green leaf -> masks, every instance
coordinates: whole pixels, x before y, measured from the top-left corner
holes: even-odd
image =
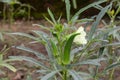
[[[15,58],[15,59],[14,58],[8,59],[4,60],[4,62],[8,63],[6,62],[16,61],[19,59]]]
[[[95,35],[95,38],[103,38],[103,36],[108,36],[109,33],[109,35],[112,34],[114,31],[119,30],[120,30],[120,28],[118,27],[114,27],[116,28],[111,28],[98,30],[96,31],[100,33],[97,35]]]
[[[1,64],[0,62],[0,66],[5,67],[9,69],[14,72],[18,71],[15,69],[16,68],[11,65],[7,63],[3,62]]]
[[[51,71],[49,70],[38,70],[35,72],[45,74]]]
[[[19,4],[21,3],[17,0],[0,0],[0,2],[6,3],[11,5],[14,4]]]
[[[72,0],[74,8],[76,9],[77,8],[77,4],[76,0]]]
[[[62,15],[61,13],[57,21],[57,23],[60,23]]]
[[[55,70],[57,71],[53,71],[49,73],[40,79],[43,80],[47,80],[54,76],[55,74],[59,72],[59,70]]]
[[[36,30],[31,30],[40,37],[44,36],[47,37],[48,37],[48,34],[42,31]]]
[[[43,55],[43,53],[38,52],[34,50],[27,47],[22,46],[18,46],[14,48],[16,48],[24,51],[30,52],[34,54],[40,59],[47,60],[46,56]]]
[[[41,61],[37,61],[36,59],[30,57],[22,56],[10,56],[9,58],[15,59],[19,61],[20,61],[24,60],[35,64],[45,69],[47,69],[49,68],[45,66]]]
[[[93,77],[90,73],[84,72],[79,71],[78,73],[83,79],[84,80],[91,80]]]
[[[66,8],[67,21],[69,22],[70,20],[70,9],[71,5],[70,7],[70,1],[69,0],[65,0]]]
[[[73,70],[70,70],[68,71],[71,76],[72,76],[74,80],[83,80],[82,77],[79,76],[77,72]]]
[[[50,31],[51,30],[47,27],[39,24],[33,24],[33,26],[37,26],[45,30],[46,30]]]
[[[120,42],[114,42],[114,43],[103,45],[102,46],[102,47],[113,46],[120,46]]]
[[[54,58],[52,53],[50,41],[48,40],[49,39],[43,36],[42,38],[43,38],[46,43],[45,46],[46,52],[47,50],[48,58],[50,59],[49,62],[52,62],[54,61]],[[52,64],[53,63],[51,63],[51,64]]]
[[[102,9],[100,13],[98,15],[95,22],[93,24],[90,31],[88,36],[88,40],[91,40],[93,38],[93,34],[94,34],[96,29],[97,29],[98,26],[100,21],[105,14],[107,10],[108,10],[111,5],[112,4],[109,5]]]
[[[51,18],[55,25],[56,24],[58,23],[56,21],[53,14],[49,8],[48,7],[48,12]]]
[[[101,0],[97,2],[95,2],[81,9],[77,12],[75,14],[72,18],[71,21],[72,23],[75,19],[77,15],[78,16],[83,12],[88,9],[96,5],[106,2],[108,0]]]
[[[116,62],[110,65],[106,68],[105,69],[104,71],[107,71],[119,66],[120,66],[120,62]]]
[[[44,17],[48,22],[54,26],[54,23],[49,19],[45,16]]]
[[[72,43],[75,37],[76,36],[80,33],[74,33],[70,35],[66,42],[64,49],[63,60],[63,64],[69,64],[70,62],[70,54]]]
[[[50,39],[51,44],[51,48],[53,52],[54,57],[58,56],[58,50],[56,44],[51,40]]]
[[[93,21],[93,19],[89,19],[85,18],[83,19],[78,20],[75,22],[80,22],[83,23],[81,22],[85,23],[83,22]]]
[[[70,55],[71,57],[70,58],[72,62],[74,59],[75,54],[76,54],[82,50],[84,48],[81,47],[76,48],[72,49]]]
[[[14,32],[16,33],[8,33],[12,35],[17,35],[26,37],[30,38],[34,40],[38,40],[39,39],[35,37],[28,34],[19,32]]]
[[[100,62],[100,61],[107,60],[104,58],[97,58],[99,59],[94,59],[83,61],[79,62],[75,64],[71,64],[72,66],[75,65],[73,66],[80,65],[86,65],[86,64],[99,66],[101,65]]]
[[[103,7],[102,6],[98,4],[99,5],[96,5],[93,7],[99,10],[101,10]]]

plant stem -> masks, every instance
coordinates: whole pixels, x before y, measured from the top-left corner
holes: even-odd
[[[67,80],[67,71],[65,69],[64,74],[64,80]]]
[[[9,28],[11,28],[13,20],[13,14],[14,6],[13,5],[9,5],[9,13],[8,11],[9,15],[8,13],[9,24]]]
[[[98,72],[98,66],[96,66],[94,77],[95,80],[98,80],[97,74]]]
[[[30,20],[31,8],[30,4],[29,6],[28,4],[28,22]]]
[[[64,70],[63,73],[64,79],[62,80],[67,80],[67,70]]]
[[[109,80],[114,80],[113,76],[115,69],[112,69],[110,74],[109,75],[110,79],[109,77]]]
[[[113,57],[114,52],[113,47],[114,46],[109,46],[108,49],[110,55],[109,64],[109,65],[113,63],[113,58],[110,57]],[[112,69],[109,74],[109,80],[113,80],[113,77],[114,69]],[[113,43],[114,37],[113,39],[113,35],[109,35],[109,39],[108,39],[110,44]],[[114,26],[114,16],[111,20],[110,25],[111,28],[115,27]]]
[[[4,2],[3,13],[3,25],[5,23],[6,17],[6,8],[7,6]]]

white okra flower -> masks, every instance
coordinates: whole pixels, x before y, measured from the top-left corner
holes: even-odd
[[[77,33],[81,33],[75,37],[73,42],[75,42],[77,44],[86,44],[87,42],[86,37],[85,39],[86,33],[87,32],[85,32],[83,27],[81,27],[83,26],[79,27],[77,31],[75,32]]]

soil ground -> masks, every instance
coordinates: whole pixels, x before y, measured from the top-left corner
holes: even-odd
[[[31,40],[27,38],[23,37],[16,36],[16,38],[11,37],[5,34],[4,38],[6,39],[2,42],[0,42],[0,50],[2,49],[5,44],[10,48],[7,53],[7,55],[5,55],[5,58],[8,58],[8,56],[17,56],[15,55],[19,56],[17,55],[29,56],[35,58],[36,58],[36,56],[32,54],[28,54],[24,51],[18,50],[12,47],[12,46],[16,46],[23,45],[33,49],[37,51],[39,51],[46,55],[46,51],[43,45],[41,44],[32,44],[32,45],[28,43],[31,41]],[[40,74],[36,73],[35,74],[36,68],[34,68],[34,64],[29,63],[24,61],[20,62],[17,61],[11,64],[13,65],[19,70],[16,72],[15,73],[5,68],[3,70],[5,71],[5,75],[0,74],[0,78],[4,77],[8,77],[9,79],[10,80],[26,80],[26,78],[28,75],[32,75],[33,80],[37,80],[37,78],[39,75]],[[18,20],[17,22],[16,20],[10,28],[9,24],[6,24],[0,23],[0,31],[10,33],[11,32],[23,32],[28,33],[32,35],[35,35],[31,33],[31,30],[42,30],[37,26],[32,26],[32,24],[41,24],[45,26],[49,26],[51,25],[47,22],[43,20],[37,21],[28,21],[30,22],[24,21],[20,21]],[[116,71],[116,72],[114,76],[117,78],[114,80],[120,80],[120,69],[119,69],[117,70]],[[80,26],[80,24],[76,24],[76,26]],[[103,25],[101,24],[98,26],[102,27]],[[106,80],[104,77],[102,80]],[[84,70],[83,67],[82,69]],[[89,28],[88,29],[89,31]]]

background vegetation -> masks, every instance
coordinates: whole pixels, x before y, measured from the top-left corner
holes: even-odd
[[[16,80],[20,79],[31,80],[84,80],[116,80],[117,72],[119,72],[120,60],[120,23],[119,19],[120,19],[119,15],[120,11],[120,0],[97,0],[95,1],[91,0],[87,1],[85,0],[81,1],[71,0],[61,0],[59,3],[55,0],[52,2],[48,0],[41,1],[41,5],[37,5],[39,1],[35,1],[36,4],[32,3],[32,1],[6,0],[0,0],[2,5],[1,12],[2,26],[0,33],[0,43],[1,48],[0,53],[0,70],[2,76],[1,80]],[[19,25],[21,30],[25,25],[24,24],[20,25],[15,22],[21,22],[27,20],[28,25],[32,21],[43,18],[41,16],[45,17],[44,23],[46,24],[41,24],[43,19],[38,23],[34,22],[31,24],[33,28],[28,32],[23,32],[30,28],[28,27],[20,32],[15,28]],[[17,73],[19,71],[17,68],[21,68],[21,66],[26,69],[26,74]],[[9,78],[10,73],[16,73],[16,77]],[[6,27],[5,25],[8,25],[9,31],[2,31],[2,29]],[[11,52],[13,48],[15,55],[12,54],[6,55],[10,50]],[[39,74],[35,77],[36,75],[32,76],[33,73]],[[107,16],[108,20],[103,18]],[[21,44],[12,44],[19,42]],[[39,48],[37,47],[43,46],[43,48]],[[13,43],[9,40],[10,38],[13,42]],[[90,14],[94,12],[96,14]],[[14,28],[17,30],[14,32]],[[24,38],[24,41],[20,40]],[[35,47],[29,47],[33,45]],[[38,48],[36,51],[34,48]],[[42,52],[43,49],[46,52]],[[17,64],[16,61],[20,61]],[[15,23],[16,26],[13,27]],[[34,27],[36,26],[40,29]],[[5,70],[10,70],[8,72]],[[119,80],[119,75],[117,79]],[[102,27],[99,25],[102,24]],[[6,44],[4,43],[6,40]],[[45,25],[48,24],[50,25]]]
[[[61,0],[57,1],[59,0],[51,0],[53,1],[47,0],[28,0],[30,1],[26,0],[17,0],[21,2],[21,4],[28,4],[33,7],[31,10],[31,17],[35,19],[39,19],[43,18],[43,14],[47,16],[48,15],[47,10],[48,6],[55,14],[56,12],[56,16],[60,15],[61,12],[64,18],[65,14],[66,10],[65,12],[65,6],[63,1]],[[97,0],[76,0],[77,1],[77,5],[76,9],[72,7],[71,12],[73,15],[73,13],[81,8],[82,8],[95,1]],[[90,9],[84,12],[81,17],[89,16],[89,17],[94,15],[98,13],[98,10],[93,8],[91,9]],[[18,15],[17,13],[16,18],[23,18],[24,17],[25,19],[26,15],[26,12],[23,16],[23,14],[22,13]],[[2,17],[2,12],[3,6],[4,8],[2,1],[0,4],[0,9],[1,12],[0,15],[2,19],[3,15]],[[14,5],[15,9],[20,5],[16,4]],[[26,8],[22,8],[22,9],[21,13],[24,9],[25,11],[29,10]]]

